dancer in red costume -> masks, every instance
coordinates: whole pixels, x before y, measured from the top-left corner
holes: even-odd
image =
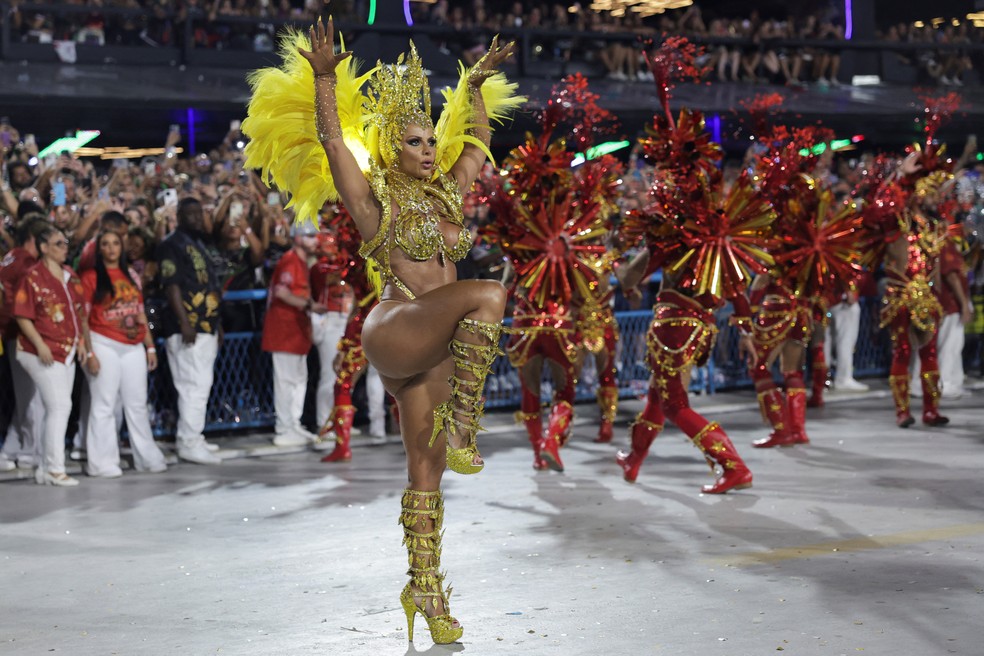
[[[748,304],[744,294],[754,272],[762,273],[772,261],[767,251],[771,243],[770,226],[776,216],[771,206],[754,188],[743,173],[726,197],[722,193],[722,178],[714,163],[722,157],[720,147],[708,138],[701,113],[684,108],[676,121],[669,110],[669,81],[672,74],[700,75],[693,64],[700,51],[681,37],[670,37],[654,55],[646,57],[655,76],[664,114],[657,114],[647,137],[642,142],[647,160],[659,167],[652,193],[653,203],[627,218],[623,229],[627,237],[641,233],[647,247],[628,265],[616,270],[624,289],[632,289],[649,273],[662,266],[664,279],[654,307],[654,318],[647,335],[648,360],[652,373],[645,407],[631,427],[631,450],[616,455],[626,481],[634,482],[651,445],[668,417],[688,435],[712,466],[719,464],[722,472],[713,484],[702,487],[704,493],[718,494],[752,486],[753,475],[718,422],[710,422],[690,407],[687,388],[692,367],[705,363],[717,334],[713,311],[730,299],[736,309],[732,319],[741,332],[739,350],[743,357],[752,357]]]
[[[352,392],[368,363],[362,347],[362,329],[365,319],[377,302],[378,297],[365,274],[365,263],[355,252],[358,245],[358,238],[350,218],[342,210],[334,222],[339,244],[340,275],[354,295],[355,303],[338,346],[334,366],[336,377],[334,385],[334,405],[328,418],[319,434],[320,441],[335,441],[334,451],[322,458],[322,462],[347,462],[351,460],[351,431],[356,410],[352,400]]]
[[[923,393],[923,423],[933,426],[943,426],[950,420],[939,413],[939,371],[936,349],[936,332],[942,316],[942,308],[934,290],[940,286],[940,255],[946,241],[947,226],[935,213],[938,189],[950,176],[944,171],[937,171],[918,180],[911,191],[905,190],[904,177],[889,184],[882,199],[884,203],[894,205],[897,211],[891,211],[880,224],[885,240],[885,267],[887,283],[881,314],[881,326],[889,328],[892,344],[892,357],[889,380],[895,403],[897,425],[905,429],[915,422],[910,412],[910,379],[909,368],[913,345],[918,349]],[[914,176],[921,169],[918,154],[912,153],[904,160],[899,170],[901,176]]]
[[[949,172],[953,162],[945,157],[946,147],[935,142],[935,134],[942,122],[959,107],[960,99],[955,93],[938,98],[924,98],[926,105],[925,144],[916,144],[892,177],[883,183],[865,219],[877,242],[884,243],[884,261],[887,283],[881,314],[881,326],[889,329],[892,342],[892,357],[889,380],[894,399],[897,425],[905,429],[915,422],[910,412],[910,381],[909,366],[914,345],[919,353],[923,398],[922,423],[932,426],[944,426],[950,420],[939,413],[939,371],[936,349],[936,333],[943,313],[937,295],[940,284],[940,256],[947,239],[947,224],[937,213],[940,188],[952,178]]]
[[[804,374],[805,356],[818,320],[825,321],[829,298],[839,280],[854,279],[860,272],[857,244],[861,218],[855,205],[835,203],[832,192],[824,188],[821,182],[804,173],[814,169],[814,158],[810,153],[812,144],[828,142],[832,133],[820,127],[792,128],[781,125],[768,126],[764,109],[774,114],[779,100],[769,95],[745,106],[752,115],[756,137],[766,148],[756,160],[756,176],[760,189],[769,199],[781,217],[775,226],[779,244],[772,252],[777,264],[765,275],[759,276],[752,285],[750,299],[756,317],[752,325],[757,363],[750,369],[764,420],[773,428],[769,436],[754,442],[755,447],[764,448],[809,443],[805,428],[807,401]],[[816,404],[822,403],[822,392],[826,384],[826,368],[821,343],[814,373]],[[785,390],[780,389],[772,376],[772,367],[778,357]]]
[[[517,273],[511,292],[514,303],[512,334],[506,348],[511,363],[520,370],[522,397],[518,419],[524,423],[534,454],[534,469],[564,470],[560,449],[569,439],[577,379],[578,350],[582,339],[574,322],[582,306],[597,306],[600,281],[610,270],[602,241],[610,229],[609,218],[621,166],[610,156],[591,159],[572,170],[574,154],[587,152],[594,138],[613,129],[610,113],[596,105],[598,96],[588,91],[586,78],[575,74],[556,87],[540,118],[542,131],[538,137],[528,133],[526,142],[512,152],[504,163],[507,174],[498,179],[499,189],[490,197],[497,219],[484,233],[499,242]],[[544,364],[550,368],[554,383],[552,406],[545,437],[541,417],[540,385]],[[557,137],[561,124],[569,127],[569,137]]]

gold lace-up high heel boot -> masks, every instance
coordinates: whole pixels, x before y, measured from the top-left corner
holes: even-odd
[[[408,574],[411,578],[400,595],[400,600],[407,617],[409,641],[413,640],[414,621],[417,613],[423,615],[435,644],[449,644],[461,639],[463,628],[454,626],[456,621],[450,614],[448,598],[452,588],[442,589],[444,574],[439,571],[441,550],[443,517],[443,497],[440,491],[429,492],[404,489],[400,519],[404,534],[403,544],[407,547],[409,566]]]
[[[455,369],[450,381],[452,397],[434,410],[434,430],[429,444],[432,446],[441,432],[445,432],[447,467],[460,474],[473,474],[483,470],[484,464],[474,464],[475,458],[479,456],[476,439],[477,434],[482,428],[479,423],[484,411],[483,388],[496,356],[501,354],[498,345],[502,327],[500,323],[491,323],[467,318],[458,322],[459,329],[479,338],[480,342],[476,343],[463,341],[455,336],[450,346]],[[458,448],[451,447],[451,435],[462,435],[465,439],[465,446]]]

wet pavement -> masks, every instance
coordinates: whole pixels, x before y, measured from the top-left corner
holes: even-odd
[[[434,646],[421,619],[411,645],[399,599],[407,565],[397,518],[405,473],[402,448],[394,438],[382,446],[358,437],[352,463],[323,465],[316,453],[270,447],[264,435],[220,439],[227,462],[215,467],[180,464],[159,475],[132,473],[113,480],[83,478],[78,488],[40,487],[16,472],[0,477],[0,654],[144,655],[199,654],[620,654],[722,655],[807,654],[980,655],[984,612],[984,391],[943,403],[950,427],[896,429],[887,388],[862,395],[832,396],[826,408],[809,411],[809,446],[770,450],[751,449],[750,441],[766,434],[752,392],[695,398],[695,405],[724,426],[755,474],[754,488],[722,496],[701,496],[699,487],[713,479],[702,457],[672,426],[657,440],[636,484],[623,482],[613,452],[627,444],[627,424],[642,402],[622,402],[614,445],[593,444],[598,409],[578,404],[571,443],[563,452],[566,472],[533,472],[527,438],[508,413],[490,413],[481,446],[488,465],[478,476],[447,475],[444,565],[454,589],[451,607],[466,629],[460,645]]]

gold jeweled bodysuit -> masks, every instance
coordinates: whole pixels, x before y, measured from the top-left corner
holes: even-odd
[[[407,285],[393,273],[389,255],[393,249],[398,248],[414,261],[427,261],[437,256],[443,265],[446,258],[454,262],[461,260],[470,250],[472,243],[471,232],[464,226],[461,191],[453,177],[440,173],[434,182],[411,177],[395,169],[384,171],[374,167],[369,176],[369,183],[375,196],[381,204],[380,226],[375,236],[359,248],[359,255],[374,264],[379,273],[383,287],[390,281],[411,300],[416,298]],[[451,223],[461,228],[455,243],[448,245],[440,228],[441,221]],[[398,217],[392,218],[392,203],[398,206]]]

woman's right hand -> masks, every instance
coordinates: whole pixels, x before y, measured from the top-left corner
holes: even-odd
[[[334,51],[334,36],[333,19],[329,18],[326,26],[319,17],[318,22],[310,28],[311,52],[299,48],[299,52],[310,64],[316,76],[334,74],[337,66],[346,59],[352,56],[352,51],[342,52],[336,55]]]
[[[42,343],[37,349],[37,356],[43,366],[50,366],[55,362],[51,351],[47,344]]]

